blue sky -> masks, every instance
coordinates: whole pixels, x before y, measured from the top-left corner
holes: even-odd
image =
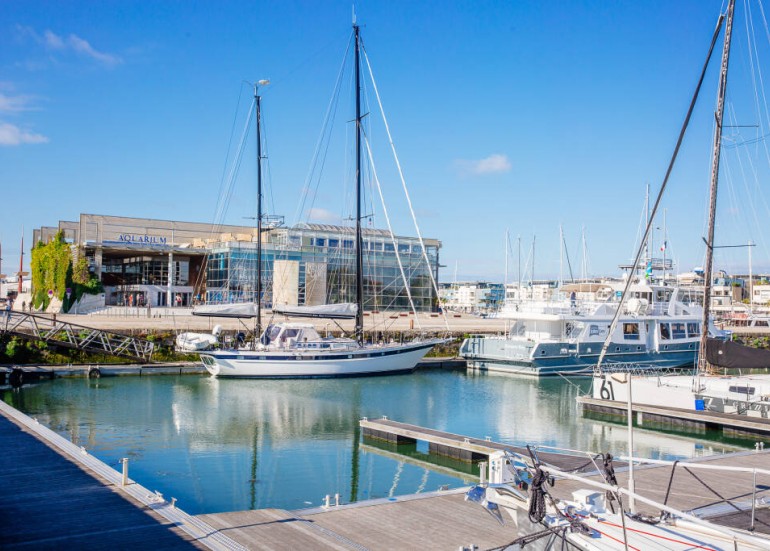
[[[525,262],[534,235],[537,239],[535,278],[559,274],[559,224],[563,226],[573,268],[579,276],[581,231],[585,227],[589,274],[617,274],[617,265],[632,258],[647,186],[658,191],[722,5],[722,1],[586,1],[446,2],[364,1],[356,4],[358,19],[423,234],[442,240],[443,280],[474,278],[501,280],[504,267],[504,235],[520,236]],[[295,215],[322,122],[350,34],[350,1],[203,2],[55,1],[1,1],[0,6],[0,178],[5,200],[0,225],[4,273],[17,265],[22,225],[29,244],[32,228],[76,218],[82,212],[207,222],[213,221],[234,126],[237,140],[251,93],[243,81],[271,78],[263,93],[271,209],[291,223],[308,217]],[[744,1],[739,0],[730,77],[745,83],[730,87],[728,107],[739,127],[728,130],[717,241],[727,245],[754,240],[754,270],[770,270],[770,252],[762,223],[770,213],[765,197],[769,157],[763,140],[768,124],[763,87],[752,88],[749,52],[754,52],[753,82],[770,81],[767,38],[761,3],[751,2],[756,51],[749,48]],[[682,272],[701,264],[716,76],[711,68],[665,199],[669,248]],[[310,217],[325,222],[349,215],[349,188],[341,185],[349,158],[329,150],[324,179]],[[252,135],[224,222],[241,224],[254,214],[254,156]],[[717,267],[746,271],[747,251],[738,248],[717,255]],[[390,212],[397,233],[415,234],[404,208]],[[400,186],[395,172],[376,163],[382,184],[395,196]],[[388,152],[383,136],[371,131],[375,153]],[[351,112],[346,105],[336,126],[344,135]],[[515,255],[510,262],[511,281],[517,270]],[[379,206],[375,225],[385,227]]]

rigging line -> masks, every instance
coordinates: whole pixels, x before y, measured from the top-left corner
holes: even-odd
[[[749,187],[747,174],[741,154],[740,150],[736,152],[736,158],[744,186],[748,204],[756,229],[762,228],[759,218],[755,202],[752,197],[752,191]],[[739,208],[741,204],[737,197],[733,178],[729,158],[725,158],[725,166],[728,183],[728,187],[733,208],[736,212],[740,212]],[[748,151],[744,151],[755,188],[759,190],[759,179],[757,170]],[[752,228],[749,226],[747,217],[740,217],[743,222],[746,233],[752,235]],[[761,231],[757,234],[763,249],[767,252],[767,247]],[[768,206],[763,194],[759,193],[759,197],[767,210]],[[729,112],[731,118],[735,119],[734,110],[731,105]]]
[[[363,56],[367,66],[372,83],[372,85],[383,120],[385,128],[397,168],[404,192],[418,237],[424,259],[426,263],[435,295],[437,300],[440,295],[437,282],[432,270],[423,239],[406,185],[404,174],[398,157],[380,96],[366,50],[362,43]],[[445,324],[446,330],[449,331],[449,325],[445,310],[442,308],[442,314]]]
[[[612,335],[616,327],[626,298],[631,285],[634,279],[633,274],[636,270],[654,219],[675,163],[699,95],[706,72],[725,17],[724,15],[720,15],[712,39],[701,73],[686,116],[681,128],[677,142],[648,221],[646,229],[639,248],[638,248],[634,262],[613,318],[598,359],[596,369],[600,368],[610,344]]]
[[[231,128],[229,139],[226,151],[225,164],[224,162],[220,182],[220,186],[218,194],[218,200],[221,199],[225,183],[225,179],[229,163],[232,144],[234,134],[239,110],[244,88],[242,81],[241,85]],[[212,234],[213,232],[213,220],[212,222]]]
[[[399,269],[411,308],[415,315],[414,317],[417,322],[418,328],[422,332],[422,327],[414,305],[409,283],[406,277],[398,248],[398,245],[392,227],[379,180],[377,176],[372,155],[368,134],[364,134],[364,141],[369,159],[374,181],[380,196],[384,215],[385,216],[391,240],[393,244]],[[430,265],[427,270],[430,271]]]
[[[271,84],[271,89],[284,84],[282,83],[288,80],[301,70],[308,66],[324,52],[332,49],[332,46],[339,44],[340,40],[339,36],[335,32],[335,35],[319,48],[313,54],[308,56],[286,72],[282,76],[280,75],[276,78],[270,78]],[[341,36],[344,33],[340,33]]]
[[[764,129],[768,128],[764,125],[770,125],[770,109],[768,109],[768,101],[765,90],[764,80],[758,51],[755,55],[757,62],[757,70],[759,77],[760,84],[759,89],[761,93],[764,107],[764,117],[760,116],[760,127]],[[762,0],[758,2],[763,25],[768,42],[770,45],[770,30],[765,15]],[[769,166],[770,164],[770,152],[767,141],[763,139],[769,135],[766,133],[761,137],[762,147]],[[764,196],[761,196],[765,205],[766,211],[768,208]],[[758,46],[756,38],[753,43],[755,48]]]
[[[261,111],[261,117],[262,121],[261,125],[262,137],[262,159],[265,159],[266,170],[264,170],[265,181],[264,186],[267,190],[270,211],[267,213],[263,212],[263,219],[265,214],[276,213],[274,196],[275,196],[272,184],[272,174],[270,170],[268,143],[269,145],[268,130],[269,115],[266,116],[265,112]]]
[[[354,34],[351,32],[342,62],[340,66],[333,90],[324,118],[322,126],[308,170],[308,175],[305,181],[301,200],[294,218],[295,223],[299,222],[303,216],[303,212],[305,207],[319,159],[321,156],[321,151],[327,132],[331,135],[331,128],[329,125],[329,121],[334,119],[337,109],[341,86],[341,83],[349,56]],[[320,174],[323,170],[329,146],[330,137],[325,146],[319,172],[319,182],[320,180]],[[318,183],[316,183],[313,199],[311,203],[311,208],[315,201],[315,197],[317,193]]]
[[[566,258],[568,265],[569,272],[571,281],[574,283],[575,279],[573,274],[569,253],[567,246],[566,240],[562,232],[562,240]]]
[[[233,161],[229,175],[227,179],[225,193],[224,197],[220,196],[212,229],[212,236],[223,224],[224,217],[233,191],[233,184],[242,158],[245,143],[252,117],[253,109],[250,108],[248,116],[242,132],[236,156]]]
[[[753,39],[752,43],[754,50],[754,56],[760,85],[758,87],[761,93],[764,106],[764,124],[770,124],[770,111],[768,108],[768,102],[765,90],[762,68],[759,57],[759,53],[757,45],[756,32],[752,32]],[[764,12],[762,0],[758,0],[760,12],[766,35],[768,39],[768,44],[770,44],[770,32]],[[754,29],[753,20],[752,16],[752,29]],[[759,121],[762,121],[761,116]],[[755,89],[757,88],[755,84]]]

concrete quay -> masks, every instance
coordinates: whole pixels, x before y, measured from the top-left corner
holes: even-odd
[[[115,308],[87,315],[67,314],[57,314],[55,319],[105,330],[120,331],[179,331],[210,332],[217,324],[227,331],[247,331],[253,328],[253,320],[194,316],[189,308],[182,308],[154,309],[150,313],[149,318],[146,309],[128,308]],[[444,314],[433,313],[378,312],[364,312],[364,328],[366,332],[379,331],[388,333],[417,332],[440,333],[447,331]],[[504,332],[511,320],[492,318],[484,318],[470,314],[462,314],[447,312],[446,321],[452,334],[473,333],[495,334]],[[262,319],[263,325],[275,321],[283,321],[288,320],[313,324],[322,336],[327,331],[339,331],[337,324],[329,320],[316,320],[305,318],[289,318],[263,310]],[[338,323],[347,331],[353,331],[353,321],[346,320]]]

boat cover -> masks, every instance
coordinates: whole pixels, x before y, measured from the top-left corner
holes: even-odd
[[[251,318],[256,317],[256,306],[254,302],[246,303],[218,304],[211,304],[196,306],[193,309],[192,314],[196,316],[221,317],[242,318]]]
[[[330,319],[351,319],[355,318],[357,311],[357,305],[353,303],[339,303],[341,304],[309,306],[292,306],[274,307],[273,312],[293,317],[323,318]]]
[[[729,368],[738,368],[745,369],[770,367],[770,350],[759,349],[743,345],[736,342],[718,339],[708,338],[706,346],[706,358],[708,363],[714,366]]]

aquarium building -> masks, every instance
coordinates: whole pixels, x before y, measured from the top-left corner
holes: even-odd
[[[73,255],[85,255],[90,271],[100,279],[105,289],[105,306],[190,306],[196,303],[224,303],[256,300],[257,256],[257,230],[253,227],[99,215],[82,213],[77,221],[60,221],[58,225],[34,229],[34,243],[51,241],[60,230],[65,240],[72,245]],[[354,229],[349,227],[321,224],[301,224],[288,228],[273,218],[262,231],[262,305],[267,308],[277,305],[296,306],[355,301]],[[424,248],[416,237],[394,236],[382,229],[363,229],[364,271],[364,307],[368,310],[410,310],[409,296],[418,311],[429,311],[438,306],[430,275],[438,279],[440,240],[423,239]],[[402,283],[408,281],[409,293]]]

